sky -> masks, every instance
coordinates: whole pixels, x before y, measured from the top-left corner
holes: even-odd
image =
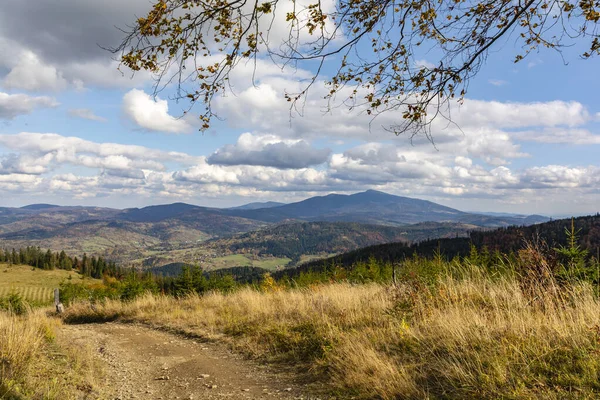
[[[123,34],[115,27],[123,27],[148,10],[149,0],[38,0],[34,1],[4,0],[0,15],[0,206],[16,207],[34,203],[99,206],[121,208],[180,202],[223,208],[255,201],[296,201],[313,196],[375,189],[393,194],[430,200],[462,210],[554,215],[594,214],[600,210],[600,60],[577,58],[577,45],[562,56],[549,50],[532,53],[523,61],[514,65],[515,48],[509,39],[492,49],[485,65],[471,83],[464,104],[452,108],[453,125],[435,122],[432,131],[436,146],[421,137],[412,141],[405,135],[396,136],[383,128],[399,120],[398,113],[385,113],[369,126],[371,118],[359,110],[349,111],[341,106],[325,113],[323,98],[330,65],[310,91],[301,114],[291,113],[283,94],[298,88],[312,75],[310,64],[295,70],[282,69],[266,60],[259,60],[257,67],[241,64],[231,77],[232,91],[216,99],[213,105],[219,116],[208,131],[200,132],[196,109],[184,115],[189,103],[174,100],[174,87],[167,87],[155,96],[150,74],[119,70],[113,55],[100,47],[118,46]]]

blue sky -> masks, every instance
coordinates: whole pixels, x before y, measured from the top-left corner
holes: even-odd
[[[248,79],[253,66],[241,67],[232,78],[236,93],[215,100],[214,107],[225,120],[215,121],[209,131],[201,133],[194,115],[180,118],[187,104],[171,101],[172,87],[152,98],[152,78],[144,74],[121,76],[109,54],[96,45],[117,45],[120,35],[114,26],[123,26],[149,7],[146,0],[94,2],[90,0],[36,1],[7,0],[0,12],[0,155],[0,207],[46,202],[68,205],[93,205],[122,208],[180,201],[209,206],[231,206],[253,201],[293,201],[316,195],[376,189],[395,194],[431,200],[463,210],[568,215],[600,212],[600,102],[600,60],[577,58],[580,48],[566,49],[567,66],[555,51],[533,53],[521,63],[513,64],[515,50],[511,41],[492,51],[477,77],[471,83],[465,104],[452,112],[462,131],[434,124],[433,133],[437,147],[422,139],[411,144],[406,136],[395,136],[378,127],[398,121],[398,115],[384,114],[369,132],[367,116],[339,108],[324,116],[321,99],[326,91],[320,80],[310,93],[303,116],[293,115],[292,121],[283,95],[311,74],[309,64],[298,71],[282,71],[265,61],[259,62],[256,86]],[[326,67],[323,79],[331,72]]]

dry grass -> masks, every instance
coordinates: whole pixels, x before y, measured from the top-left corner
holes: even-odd
[[[293,363],[329,385],[343,397],[392,399],[463,398],[597,398],[600,394],[600,304],[589,286],[582,284],[561,289],[560,293],[537,291],[534,299],[518,280],[509,277],[497,278],[474,272],[457,280],[447,275],[431,286],[407,284],[394,288],[377,285],[330,284],[302,290],[276,290],[260,291],[245,289],[229,295],[215,294],[178,300],[172,298],[148,296],[129,303],[110,301],[94,307],[81,303],[68,310],[66,317],[68,321],[112,320],[137,321],[227,341],[239,350],[272,361]]]
[[[45,311],[39,309],[20,316],[0,311],[0,399],[74,399],[93,392],[92,384],[100,372],[92,357],[91,351],[73,346],[60,336],[60,320],[48,317]]]

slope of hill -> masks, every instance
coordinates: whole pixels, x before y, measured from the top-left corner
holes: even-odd
[[[406,241],[404,236],[405,231],[401,228],[351,223],[309,222],[311,223],[302,223],[284,224],[223,239],[210,243],[211,245],[227,249],[232,252],[253,253],[260,255],[271,255],[281,257],[288,257],[295,261],[299,260],[302,255],[329,254],[343,252],[369,245],[394,241]]]
[[[249,253],[261,256],[268,255],[278,257],[289,257],[294,263],[299,261],[304,254],[317,257],[337,253],[342,253],[370,245],[394,242],[409,242],[434,237],[450,237],[465,236],[475,226],[452,223],[424,223],[399,227],[363,224],[351,222],[305,222],[284,224],[208,242],[207,246],[218,249],[222,252]]]
[[[308,262],[299,267],[296,272],[313,269],[319,269],[332,264],[343,266],[349,266],[360,261],[365,261],[372,257],[381,260],[393,262],[399,262],[415,253],[424,256],[432,256],[439,250],[444,257],[450,259],[456,256],[467,256],[472,245],[479,249],[486,248],[491,252],[498,250],[503,253],[515,252],[523,247],[525,240],[532,240],[541,239],[551,248],[566,244],[567,240],[565,229],[570,228],[571,219],[563,219],[530,226],[514,226],[487,231],[471,231],[468,237],[433,239],[410,245],[403,242],[391,243],[372,246],[356,250],[325,259]],[[588,250],[591,256],[597,257],[600,252],[600,215],[580,217],[574,219],[575,228],[580,238],[579,243],[583,248]]]
[[[251,210],[277,207],[285,205],[285,203],[283,203],[270,201],[268,202],[256,202],[245,204],[240,206],[228,208],[231,210]]]
[[[52,208],[57,208],[61,206],[56,205],[41,203],[43,204],[33,204],[21,207],[21,209],[28,210],[40,210]]]

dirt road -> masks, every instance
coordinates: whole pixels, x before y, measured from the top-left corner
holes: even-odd
[[[284,399],[317,399],[303,393],[302,385],[291,383],[290,376],[274,372],[232,353],[219,344],[202,342],[155,330],[140,326],[112,323],[64,326],[64,333],[69,339],[91,347],[96,354],[106,365],[106,374],[99,394],[101,398],[116,399]]]

